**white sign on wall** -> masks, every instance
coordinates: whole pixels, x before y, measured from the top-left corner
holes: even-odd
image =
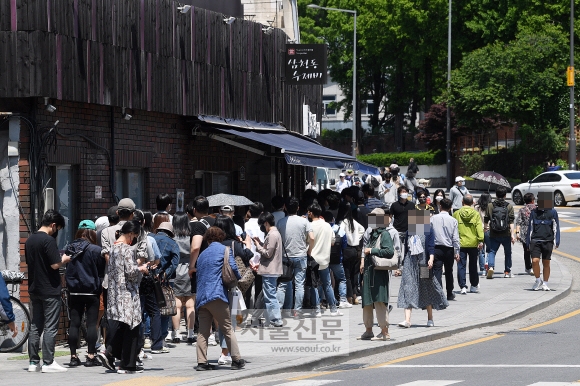
[[[95,186],[95,199],[102,199],[102,186]]]

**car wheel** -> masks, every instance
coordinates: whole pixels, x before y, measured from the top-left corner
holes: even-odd
[[[522,205],[523,203],[522,195],[520,191],[519,190],[515,190],[512,194],[512,199],[516,205]]]
[[[554,194],[554,204],[557,206],[566,206],[567,203],[563,195],[560,191],[556,191]]]

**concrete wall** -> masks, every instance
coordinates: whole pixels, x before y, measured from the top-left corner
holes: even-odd
[[[418,165],[420,171],[417,175],[417,179],[426,178],[424,179],[442,178],[446,177],[447,173],[446,166],[445,164],[443,165]],[[406,172],[406,169],[401,171]]]

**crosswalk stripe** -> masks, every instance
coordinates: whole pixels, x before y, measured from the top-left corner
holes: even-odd
[[[395,364],[391,365],[384,365],[380,367],[385,368],[580,368],[580,365],[556,364],[468,364],[446,365],[435,364],[433,365],[400,365]]]
[[[538,382],[527,386],[578,386],[578,383],[576,382],[570,383],[572,382]]]
[[[307,380],[303,380],[293,381],[275,385],[276,386],[316,386],[329,384],[339,382],[341,382],[341,380],[317,380],[309,379]]]
[[[417,380],[419,381],[415,381],[399,385],[397,386],[446,386],[462,382],[464,381],[458,380]]]

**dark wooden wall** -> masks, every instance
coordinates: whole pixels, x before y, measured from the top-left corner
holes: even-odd
[[[70,101],[110,105],[189,116],[202,114],[267,122],[281,122],[294,131],[302,131],[302,103],[310,104],[311,111],[321,111],[322,86],[289,86],[284,83],[284,50],[287,38],[284,32],[276,29],[269,35],[264,34],[260,24],[240,19],[229,25],[224,23],[222,14],[195,7],[185,14],[179,13],[175,0],[2,0],[0,4],[0,55],[4,58],[0,63],[0,97],[19,98],[33,96],[41,96]]]

